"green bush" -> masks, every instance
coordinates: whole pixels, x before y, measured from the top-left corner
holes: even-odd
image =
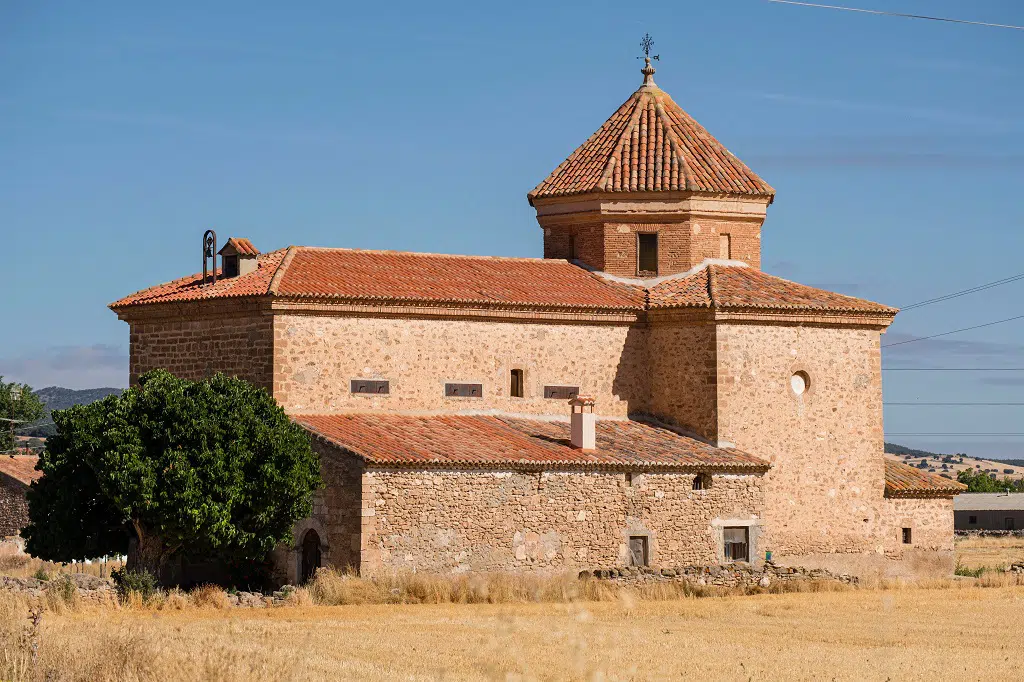
[[[38,580],[43,581],[49,581],[50,577],[45,568],[39,567],[34,574],[33,577]]]
[[[139,594],[143,601],[148,601],[157,593],[157,580],[151,573],[144,571],[130,571],[126,568],[111,571],[111,576],[115,584],[119,598],[123,601],[127,599],[130,593],[134,592]]]
[[[975,569],[970,569],[958,563],[957,564],[953,573],[957,576],[979,578],[986,572],[986,567],[979,567]]]

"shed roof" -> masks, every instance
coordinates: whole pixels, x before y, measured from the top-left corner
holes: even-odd
[[[954,498],[954,511],[1024,511],[1024,493],[961,493]]]
[[[733,448],[718,448],[659,424],[630,420],[599,420],[596,427],[596,449],[584,450],[571,446],[569,422],[490,415],[458,415],[414,416],[390,414],[347,414],[343,415],[297,415],[294,420],[322,439],[357,455],[369,464],[413,468],[487,468],[661,470],[712,470],[746,472],[764,472],[770,467],[767,461]]]

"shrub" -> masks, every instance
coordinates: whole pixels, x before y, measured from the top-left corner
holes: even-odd
[[[51,578],[44,567],[40,566],[36,571],[33,576],[36,579],[42,581],[47,581]]]
[[[210,584],[206,584],[197,588],[190,593],[190,598],[193,605],[198,608],[209,607],[220,609],[226,608],[228,604],[227,596],[224,590],[218,586]]]
[[[50,609],[58,612],[65,608],[76,609],[80,603],[80,597],[77,586],[70,576],[66,574],[60,574],[56,579],[49,581],[45,591],[47,604]]]
[[[157,591],[157,582],[155,576],[145,571],[129,571],[126,567],[119,570],[111,570],[111,576],[114,582],[120,599],[123,603],[131,593],[135,593],[145,602],[153,598]]]
[[[954,570],[954,575],[958,576],[967,577],[980,578],[986,571],[986,567],[980,567],[973,569],[968,568],[964,566],[958,561]]]

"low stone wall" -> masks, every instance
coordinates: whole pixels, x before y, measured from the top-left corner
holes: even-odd
[[[1024,537],[1024,529],[1008,530],[958,530],[955,530],[956,537]]]
[[[75,586],[80,597],[87,601],[101,604],[116,601],[116,591],[110,581],[99,577],[85,574],[62,574],[50,580],[41,580],[29,577],[21,578],[6,576],[0,576],[0,590],[7,590],[35,598],[44,597],[49,590],[59,589],[59,582],[62,576],[67,576]]]
[[[779,566],[771,562],[764,562],[760,568],[744,563],[702,566],[687,566],[678,568],[622,567],[584,570],[578,574],[581,579],[592,578],[641,583],[660,581],[681,580],[700,586],[737,587],[749,588],[758,587],[766,588],[777,582],[814,581],[832,581],[848,584],[858,584],[858,577],[847,574],[836,574],[826,570]]]

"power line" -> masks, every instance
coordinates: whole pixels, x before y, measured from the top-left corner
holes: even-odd
[[[53,420],[45,422],[39,423],[30,423],[25,426],[20,427],[16,427],[14,430],[16,431],[28,429],[33,429],[54,424]]]
[[[1024,436],[1024,432],[886,432],[885,437],[896,436],[902,437],[911,436],[925,436],[948,437],[954,436],[973,437],[1020,437]]]
[[[885,348],[907,344],[936,338],[950,335],[966,331],[983,328],[1000,324],[1020,319],[1024,319],[1024,314],[1013,317],[982,324],[933,335],[921,337],[899,342],[884,344],[880,347]]]
[[[909,305],[901,307],[901,312],[906,311],[944,301],[953,299],[1024,279],[1024,273],[1013,276],[960,291],[930,299],[922,301]]]
[[[1019,26],[948,18],[868,9],[803,2],[798,2],[794,0],[768,0],[769,2],[807,7],[832,9],[846,11],[897,17],[932,20],[943,22],[1012,29],[1017,30],[1024,30],[1024,26]]]
[[[957,368],[916,367],[883,367],[881,371],[917,371],[940,372],[971,372],[975,371],[982,372],[1017,372],[1024,371],[1024,368],[1008,368],[988,367],[966,368],[961,367]]]
[[[899,404],[899,406],[920,406],[920,404],[925,404],[925,406],[994,406],[1024,406],[1024,402],[884,402],[881,404]]]

